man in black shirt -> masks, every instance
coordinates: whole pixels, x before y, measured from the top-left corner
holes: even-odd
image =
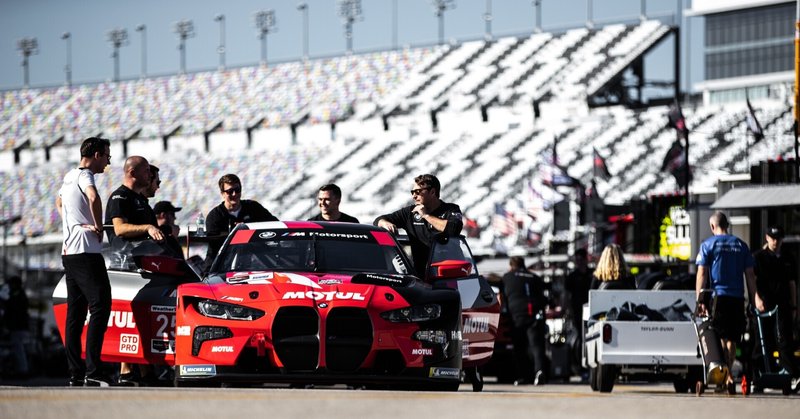
[[[435,235],[442,232],[453,237],[461,233],[463,225],[462,214],[458,205],[444,202],[440,198],[441,185],[438,179],[429,173],[415,177],[411,194],[415,204],[391,213],[379,216],[372,223],[396,235],[398,228],[404,228],[409,238],[415,270],[420,277],[424,277],[426,265],[429,257],[431,243]]]
[[[242,184],[239,178],[234,174],[226,174],[219,179],[218,184],[223,201],[209,212],[206,218],[206,229],[208,236],[211,236],[208,243],[208,249],[205,261],[205,271],[209,269],[224,242],[224,238],[213,238],[213,236],[227,235],[235,225],[245,222],[279,221],[276,217],[255,200],[241,200]]]
[[[541,277],[527,270],[523,257],[515,256],[509,260],[510,270],[502,277],[504,301],[512,318],[513,328],[512,337],[514,357],[521,376],[514,384],[529,384],[540,385],[546,382],[546,374],[545,337],[546,332],[544,283]]]
[[[131,156],[126,161],[124,167],[123,184],[112,193],[107,204],[107,210],[104,224],[113,224],[114,230],[108,232],[109,242],[117,258],[112,261],[112,266],[130,270],[134,267],[130,253],[132,248],[128,245],[130,241],[138,241],[150,238],[158,242],[164,242],[165,234],[158,228],[156,216],[147,199],[153,197],[160,186],[159,169],[140,156]],[[122,362],[120,366],[119,385],[138,386],[149,379],[150,368],[144,366],[140,369],[141,383],[136,379],[130,363]]]
[[[120,238],[126,240],[140,240],[148,237],[159,242],[164,241],[164,236],[158,227],[155,215],[145,195],[148,188],[151,184],[151,173],[148,161],[143,156],[132,156],[125,160],[124,169],[123,184],[112,193],[108,199],[104,224],[113,224],[113,230],[107,233],[112,249],[120,247]]]
[[[326,184],[319,188],[317,200],[320,213],[313,217],[308,219],[308,221],[334,221],[339,222],[360,223],[356,218],[339,211],[339,205],[341,201],[341,190],[336,184]]]
[[[770,351],[775,349],[776,344],[780,355],[781,366],[795,378],[800,376],[800,372],[794,362],[793,352],[794,348],[793,326],[797,316],[797,291],[795,279],[796,268],[792,259],[787,253],[781,251],[784,234],[783,229],[777,225],[768,229],[765,237],[766,243],[763,248],[754,253],[755,265],[756,287],[764,302],[765,310],[769,311],[778,306],[778,323],[779,337],[777,343],[772,333],[764,333]],[[764,319],[765,332],[773,330],[775,326],[772,319]]]

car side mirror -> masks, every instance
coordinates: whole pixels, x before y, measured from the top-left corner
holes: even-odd
[[[459,278],[469,276],[472,272],[472,265],[470,262],[461,260],[442,260],[444,261],[436,262],[431,264],[431,279],[435,280]]]

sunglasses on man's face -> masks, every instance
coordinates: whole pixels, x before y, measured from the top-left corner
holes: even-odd
[[[412,189],[410,192],[412,196],[422,195],[423,191],[428,191],[432,188],[428,187],[425,187],[427,188]]]
[[[242,190],[242,188],[240,187],[235,187],[231,188],[223,190],[224,193],[230,196],[231,195],[235,194],[233,193],[240,194]]]

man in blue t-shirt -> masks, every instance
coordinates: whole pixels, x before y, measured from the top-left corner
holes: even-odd
[[[702,315],[707,315],[707,308],[700,300],[701,289],[711,288],[715,291],[711,314],[712,326],[720,339],[728,368],[726,383],[729,394],[735,393],[735,386],[730,372],[734,361],[736,350],[736,343],[745,330],[745,315],[744,308],[745,286],[743,275],[746,279],[747,288],[757,309],[764,311],[764,304],[756,288],[754,272],[754,260],[746,243],[735,236],[728,234],[729,223],[725,214],[717,210],[709,219],[710,226],[713,236],[707,239],[701,244],[697,258],[696,292],[698,300],[698,312]]]

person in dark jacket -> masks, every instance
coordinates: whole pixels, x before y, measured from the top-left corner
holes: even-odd
[[[415,177],[411,193],[414,204],[391,213],[379,216],[372,222],[376,226],[381,227],[396,235],[398,228],[404,228],[409,238],[415,270],[421,278],[425,276],[425,269],[428,261],[432,240],[439,233],[443,232],[450,236],[455,236],[461,233],[463,225],[463,219],[461,211],[458,205],[444,202],[440,198],[441,186],[439,181],[433,174],[425,174]]]
[[[218,184],[223,202],[211,210],[206,217],[206,233],[210,236],[205,263],[205,271],[209,269],[225,239],[223,238],[213,238],[214,236],[227,235],[238,223],[248,222],[278,221],[278,218],[256,201],[242,199],[242,184],[238,176],[234,174],[226,174],[219,179]]]
[[[23,377],[29,375],[29,367],[27,357],[26,346],[30,338],[29,328],[30,330],[29,302],[20,276],[11,276],[5,281],[8,288],[8,298],[5,302],[5,309],[3,315],[3,328],[8,330],[11,343],[12,355],[14,362],[14,373]]]
[[[514,385],[527,384],[541,385],[545,383],[547,378],[546,369],[545,342],[546,327],[544,314],[546,302],[544,291],[544,283],[541,277],[527,270],[523,257],[516,256],[511,258],[509,262],[510,270],[502,277],[503,287],[503,300],[512,319],[513,327],[512,335],[513,351],[519,377]]]
[[[797,316],[797,291],[795,277],[797,270],[795,263],[791,256],[781,249],[784,237],[783,227],[773,226],[768,229],[765,236],[766,243],[761,249],[754,253],[754,271],[756,279],[756,287],[764,302],[764,307],[768,312],[778,306],[778,329],[780,333],[776,343],[774,334],[766,333],[765,337],[769,350],[778,349],[781,366],[796,379],[800,374],[794,360],[793,351],[794,347],[793,326]],[[774,319],[764,319],[765,330],[774,330]],[[756,340],[756,353],[761,354],[759,340]]]

